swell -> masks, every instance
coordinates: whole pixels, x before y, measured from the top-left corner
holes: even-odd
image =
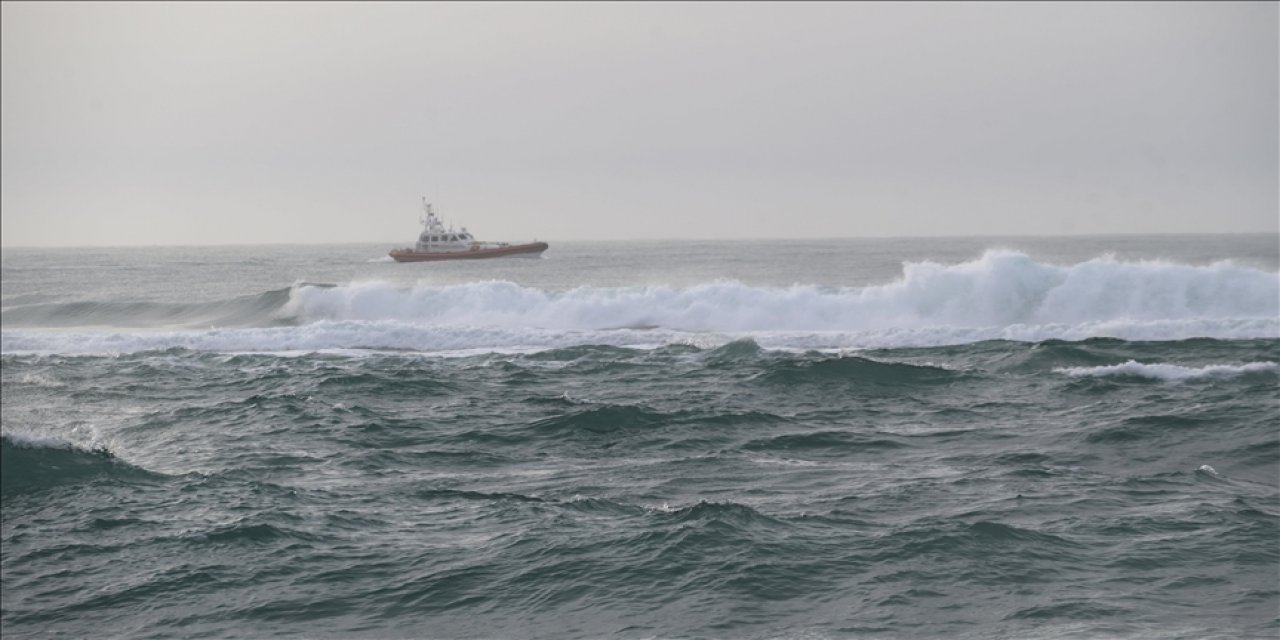
[[[5,327],[42,328],[96,327],[135,328],[176,327],[207,327],[212,326],[235,327],[269,326],[289,323],[288,319],[280,317],[279,313],[289,300],[295,287],[284,288],[217,301],[193,303],[138,301],[87,301],[47,302],[7,306],[0,313],[0,321]],[[297,285],[303,287],[316,285]]]
[[[808,360],[787,358],[771,364],[758,378],[761,382],[770,385],[855,384],[873,386],[886,389],[955,382],[964,379],[967,374],[935,366],[919,365],[896,362],[886,362],[853,356],[846,356],[816,360]]]
[[[754,425],[770,425],[788,422],[785,418],[769,413],[757,411],[741,413],[685,410],[670,412],[663,412],[642,406],[603,404],[569,412],[532,423],[529,428],[541,438],[590,438],[650,435],[672,428],[677,431],[668,437],[688,437],[693,429],[725,430]]]
[[[0,484],[5,495],[32,493],[64,485],[77,484],[100,479],[119,480],[140,480],[156,478],[156,474],[122,461],[104,447],[85,449],[64,441],[22,436],[3,432],[0,436]]]
[[[1024,349],[1010,348],[1006,347],[1000,350],[999,359],[993,368],[999,371],[1011,373],[1031,373],[1051,370],[1055,368],[1074,367],[1104,366],[1118,361],[1117,348],[1130,344],[1123,341],[1104,339],[1091,339],[1086,341],[1072,342],[1057,340],[1042,341]]]

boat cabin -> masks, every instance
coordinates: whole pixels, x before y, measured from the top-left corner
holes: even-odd
[[[430,203],[423,201],[425,214],[422,220],[424,228],[417,241],[414,251],[423,252],[441,252],[473,250],[473,245],[477,244],[475,238],[464,227],[460,230],[454,230],[451,226],[446,228],[442,220],[436,216]]]

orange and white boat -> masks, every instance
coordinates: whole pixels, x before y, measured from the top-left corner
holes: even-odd
[[[442,220],[436,216],[430,204],[423,197],[424,215],[422,221],[424,228],[413,248],[392,249],[388,255],[398,262],[413,262],[492,258],[510,256],[538,257],[550,245],[537,241],[520,244],[501,242],[482,242],[475,239],[464,227],[456,231],[451,226],[446,228]]]

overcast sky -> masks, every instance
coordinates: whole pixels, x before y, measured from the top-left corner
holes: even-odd
[[[419,196],[429,196],[446,218],[487,239],[772,238],[1186,232],[1280,232],[1280,60],[1278,3],[528,3],[2,3],[2,164],[2,236],[4,245],[138,245],[373,241],[406,244],[419,232]]]

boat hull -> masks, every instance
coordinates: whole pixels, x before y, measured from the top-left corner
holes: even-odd
[[[489,248],[478,248],[466,251],[419,252],[409,249],[397,249],[389,252],[389,256],[398,262],[420,262],[493,258],[516,255],[535,255],[540,254],[548,248],[548,244],[544,242],[531,243]]]

